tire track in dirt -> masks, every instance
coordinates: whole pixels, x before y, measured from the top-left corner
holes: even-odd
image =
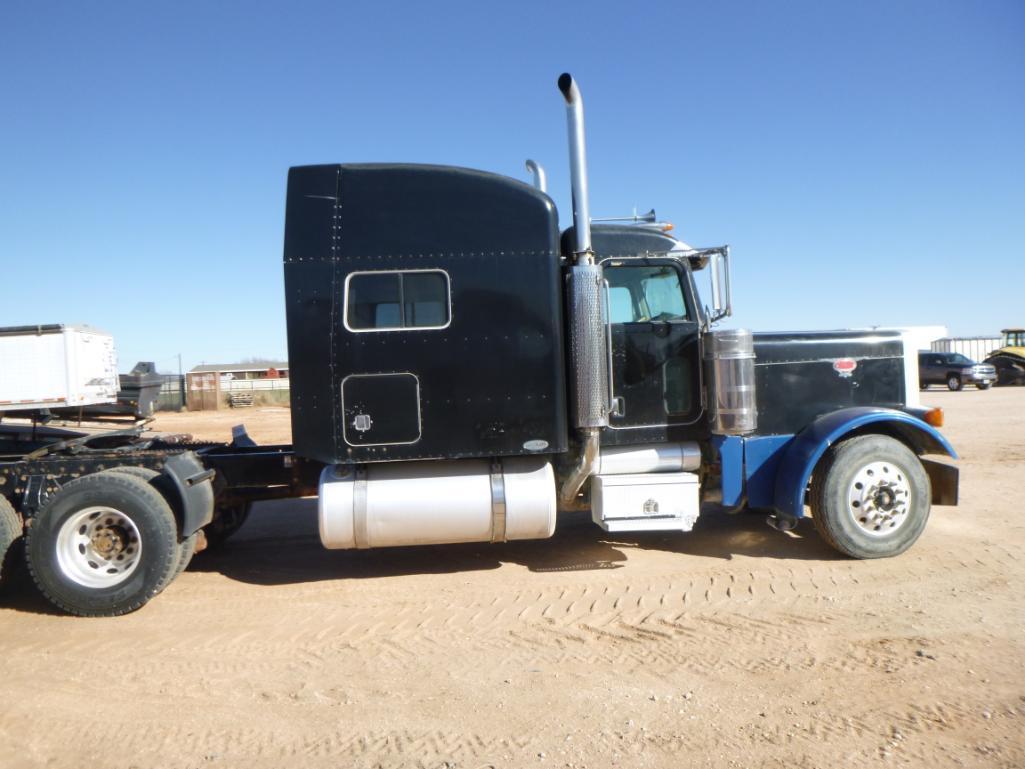
[[[714,572],[634,584],[621,579],[601,584],[561,584],[493,593],[475,591],[442,601],[390,603],[387,594],[371,608],[349,612],[347,605],[321,607],[319,612],[285,611],[276,616],[261,616],[258,625],[230,628],[217,625],[213,606],[191,622],[201,634],[187,642],[189,658],[169,664],[216,678],[248,672],[256,675],[277,667],[284,657],[303,667],[316,667],[330,657],[360,649],[400,665],[448,644],[454,636],[469,635],[469,647],[511,655],[526,654],[536,657],[538,641],[558,651],[553,660],[612,664],[633,669],[657,663],[695,670],[762,670],[812,657],[804,641],[808,622],[829,623],[828,592],[846,593],[849,604],[864,600],[876,578],[862,585],[850,564],[841,561],[841,568],[793,566],[773,571]],[[105,669],[103,660],[117,660],[124,674],[141,677],[168,665],[165,635],[134,636],[130,644],[118,642],[120,636],[96,635],[95,641],[74,632],[54,641],[37,637],[29,644],[9,643],[11,653],[31,656],[45,648],[46,653]],[[935,576],[918,561],[908,561],[908,566],[886,576],[886,582],[905,586]],[[760,652],[756,659],[737,659],[709,651],[729,647],[739,640]],[[781,612],[775,623],[756,617],[770,612]],[[603,644],[581,643],[584,638],[605,640]],[[869,666],[893,665],[883,659]],[[125,669],[125,658],[136,660]]]

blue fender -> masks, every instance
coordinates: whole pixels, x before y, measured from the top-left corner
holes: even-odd
[[[887,434],[902,440],[918,454],[946,454],[956,459],[957,455],[950,443],[934,428],[913,415],[897,410],[873,407],[854,407],[835,411],[818,418],[798,434],[787,449],[776,476],[774,506],[780,515],[798,518],[803,516],[805,491],[815,467],[822,456],[830,446],[855,430],[871,425],[877,429],[865,431]]]

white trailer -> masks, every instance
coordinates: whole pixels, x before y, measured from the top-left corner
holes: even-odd
[[[0,412],[89,406],[116,402],[119,386],[114,340],[110,334],[82,325],[49,324],[0,328]]]
[[[1002,338],[997,336],[989,337],[968,337],[944,338],[936,340],[931,343],[931,352],[938,352],[959,353],[978,363],[984,361],[990,353],[1002,346]]]

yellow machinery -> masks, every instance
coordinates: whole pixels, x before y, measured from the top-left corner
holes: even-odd
[[[997,386],[1012,385],[1025,385],[1025,328],[1011,328],[1002,330],[1003,338],[1003,346],[990,354],[986,361],[997,369]]]

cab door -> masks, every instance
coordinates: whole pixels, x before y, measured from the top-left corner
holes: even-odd
[[[702,416],[700,330],[699,316],[693,301],[692,283],[688,269],[677,260],[666,258],[610,259],[603,262],[604,274],[608,287],[608,302],[612,349],[612,379],[615,410],[605,437],[605,443],[624,444],[683,437],[679,429],[699,424]]]

